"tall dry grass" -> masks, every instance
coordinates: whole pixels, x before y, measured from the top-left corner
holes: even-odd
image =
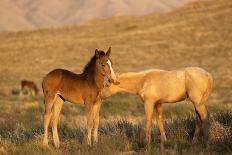
[[[232,153],[232,116],[231,105],[211,104],[206,104],[210,113],[211,131],[210,138],[211,144],[208,150],[204,146],[202,134],[196,144],[192,145],[191,140],[193,136],[195,124],[195,116],[193,106],[187,103],[180,103],[172,105],[164,105],[164,125],[168,140],[164,145],[164,148],[160,146],[160,136],[158,128],[155,121],[153,121],[152,134],[152,141],[150,149],[145,149],[144,113],[142,108],[134,108],[133,113],[127,111],[131,111],[132,107],[140,107],[140,102],[132,102],[134,98],[126,103],[127,108],[123,109],[122,104],[115,104],[116,101],[122,102],[123,100],[120,95],[116,96],[112,99],[104,102],[100,113],[101,117],[99,132],[99,142],[91,147],[87,146],[86,137],[87,132],[86,125],[85,108],[69,103],[65,103],[61,115],[58,129],[61,140],[61,148],[56,150],[52,143],[51,130],[49,130],[50,135],[49,137],[50,141],[49,148],[42,147],[43,127],[42,116],[44,109],[41,99],[22,100],[14,99],[10,101],[0,101],[0,107],[2,111],[0,114],[0,151],[10,154],[96,154],[118,154],[122,153],[143,154],[159,154],[163,152],[169,154],[184,154],[188,152],[192,154],[201,153],[208,153],[213,154],[228,153]],[[111,107],[121,110],[109,113]],[[110,104],[111,106],[105,106],[105,104]]]

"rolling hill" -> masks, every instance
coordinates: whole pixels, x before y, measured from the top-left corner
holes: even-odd
[[[232,17],[232,0],[211,0],[213,1],[195,2],[164,14],[152,14],[139,17],[114,17],[109,19],[95,20],[82,26],[77,26],[54,29],[46,29],[33,31],[11,32],[4,32],[0,33],[0,87],[2,92],[17,88],[21,79],[25,79],[34,80],[39,86],[43,77],[50,71],[55,68],[65,68],[75,72],[80,72],[93,54],[96,47],[105,50],[110,46],[112,47],[112,58],[116,72],[138,71],[152,68],[171,69],[182,68],[188,66],[197,66],[202,67],[213,74],[215,82],[214,89],[214,93],[211,100],[218,103],[231,103],[232,99],[231,95],[232,91],[232,74],[231,70],[232,62]]]

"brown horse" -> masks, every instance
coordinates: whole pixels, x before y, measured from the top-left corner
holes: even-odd
[[[39,91],[36,85],[33,81],[22,80],[21,83],[20,88],[21,86],[20,94],[24,93],[23,92],[23,90],[28,89],[29,90],[29,94],[32,95],[38,95]]]
[[[203,123],[205,141],[208,142],[209,130],[209,126],[208,113],[204,103],[208,98],[212,91],[213,79],[211,75],[203,69],[195,67],[190,67],[184,69],[171,71],[157,70],[150,70],[141,72],[137,72],[125,73],[118,76],[117,79],[120,83],[119,85],[112,85],[109,87],[104,88],[102,93],[103,97],[109,96],[118,92],[125,92],[137,94],[140,96],[144,104],[145,111],[146,117],[146,140],[149,145],[150,141],[150,136],[152,120],[153,110],[155,107],[156,115],[156,119],[159,129],[161,133],[161,142],[166,141],[166,137],[163,125],[162,114],[162,103],[172,103],[184,100],[188,97],[193,104],[195,108],[196,114],[196,124],[194,136],[192,142],[194,143],[199,135],[200,129]]]
[[[85,104],[87,109],[87,124],[88,132],[87,143],[92,145],[92,142],[97,142],[98,129],[99,121],[99,112],[101,103],[100,94],[105,85],[105,81],[116,82],[116,77],[114,71],[111,65],[111,61],[109,57],[111,51],[110,47],[107,52],[101,51],[96,49],[95,54],[89,62],[85,67],[82,74],[76,74],[67,70],[61,69],[56,69],[47,74],[43,80],[42,84],[44,95],[45,112],[44,115],[44,135],[43,144],[47,146],[48,144],[48,126],[52,115],[52,129],[53,135],[54,145],[58,148],[60,144],[58,135],[57,131],[57,127],[59,115],[64,101],[69,101],[75,103]],[[93,140],[91,139],[93,135]]]

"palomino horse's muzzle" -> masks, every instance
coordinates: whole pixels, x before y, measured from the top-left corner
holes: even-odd
[[[104,80],[104,85],[106,86],[110,86],[112,84],[117,85],[121,83],[118,81],[117,81],[116,75],[115,78],[110,77],[112,76],[106,76],[106,78]]]
[[[113,78],[109,79],[109,82],[115,84],[113,85],[117,85],[121,83],[118,81],[116,80],[118,79],[111,79]]]

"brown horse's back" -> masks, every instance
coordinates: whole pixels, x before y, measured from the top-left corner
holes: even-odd
[[[56,69],[47,74],[47,75],[44,79],[42,85],[45,97],[48,96],[52,96],[59,95],[65,100],[76,103],[83,103],[82,96],[82,91],[78,89],[83,88],[84,83],[83,80],[84,79],[81,74],[76,74],[67,70],[61,69]]]

